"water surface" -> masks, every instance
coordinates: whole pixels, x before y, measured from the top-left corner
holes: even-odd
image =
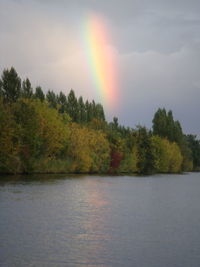
[[[158,175],[145,177],[123,176],[110,177],[106,176],[67,176],[63,175],[21,176],[0,177],[0,266],[10,267],[15,266],[67,266],[71,267],[98,266],[164,267],[168,266],[177,267],[200,267],[200,172],[181,175]]]

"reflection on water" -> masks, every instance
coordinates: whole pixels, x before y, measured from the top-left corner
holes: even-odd
[[[199,267],[200,259],[200,230],[199,226],[200,216],[200,175],[195,173],[186,175],[169,175],[142,177],[132,177],[79,176],[53,175],[18,176],[0,177],[0,212],[1,216],[0,225],[0,266],[76,266],[109,266],[164,267],[168,266],[183,267]]]
[[[98,255],[106,255],[106,246],[104,246],[105,242],[110,238],[109,232],[104,231],[105,228],[106,216],[109,211],[109,200],[103,191],[102,193],[100,188],[100,184],[92,179],[87,179],[89,180],[85,181],[83,187],[78,187],[74,193],[76,196],[72,201],[72,205],[74,208],[74,220],[71,224],[76,225],[75,231],[71,240],[71,247],[73,247],[73,254],[69,255],[73,260],[71,260],[71,264],[79,263],[87,266],[93,264],[98,265],[103,264],[102,260]],[[78,257],[74,259],[74,255]]]

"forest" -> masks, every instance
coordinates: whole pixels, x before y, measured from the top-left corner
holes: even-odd
[[[11,68],[3,70],[0,81],[0,174],[9,174],[48,173],[104,173],[115,174],[119,173],[140,174],[167,173],[178,173],[188,171],[200,171],[200,142],[194,134],[187,135],[183,133],[180,122],[174,119],[172,111],[161,107],[156,112],[152,120],[152,129],[148,129],[144,126],[137,126],[135,129],[119,125],[118,118],[114,117],[112,122],[107,122],[102,105],[93,101],[84,100],[82,96],[76,97],[75,92],[71,89],[67,96],[62,92],[56,94],[49,90],[46,94],[40,86],[33,89],[29,79],[21,80],[15,69]]]

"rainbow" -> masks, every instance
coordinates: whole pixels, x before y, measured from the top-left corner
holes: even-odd
[[[117,93],[118,81],[116,56],[114,50],[111,46],[111,40],[110,40],[107,28],[102,18],[96,15],[90,15],[87,20],[85,27],[86,32],[85,37],[85,50],[87,63],[89,70],[89,74],[93,81],[94,87],[98,94],[100,98],[100,102],[104,104],[109,108],[115,107],[117,103],[118,97]]]

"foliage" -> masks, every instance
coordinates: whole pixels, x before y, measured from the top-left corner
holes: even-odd
[[[20,97],[21,91],[21,80],[18,75],[16,71],[12,66],[11,69],[5,69],[1,77],[1,83],[0,81],[1,87],[1,95],[2,95],[5,102],[14,102]]]
[[[131,151],[128,153],[127,151],[124,155],[123,159],[120,163],[119,170],[121,172],[133,173],[137,173],[138,171],[137,165],[138,163],[138,159],[137,157],[138,153],[136,145],[135,147],[133,147]]]
[[[155,114],[152,123],[153,121],[153,134],[156,135],[166,138],[170,141],[173,142],[181,143],[183,136],[182,129],[179,121],[174,121],[173,116],[173,114],[171,110],[167,112],[166,111],[165,109],[161,109],[159,108]]]
[[[193,168],[193,161],[194,153],[193,155],[187,139],[183,134],[181,125],[179,121],[175,121],[173,117],[172,111],[168,111],[168,112],[164,109],[158,109],[154,116],[153,121],[153,134],[159,136],[163,138],[167,138],[169,141],[174,142],[178,145],[181,152],[183,158],[182,161],[182,167],[181,167],[183,171],[191,171]]]
[[[57,99],[56,95],[53,91],[49,90],[48,91],[46,95],[46,98],[49,103],[49,107],[54,108],[56,109],[57,107]]]
[[[53,173],[57,172],[104,173],[117,173],[121,172],[147,174],[159,172],[166,173],[196,170],[200,170],[200,142],[195,135],[184,135],[179,121],[174,120],[172,112],[161,108],[154,114],[152,131],[140,126],[134,129],[120,125],[117,116],[109,124],[105,119],[104,111],[101,104],[86,100],[81,97],[77,98],[72,88],[66,96],[62,91],[58,94],[49,90],[45,95],[40,85],[33,89],[28,78],[21,83],[21,79],[13,67],[3,71],[0,81],[0,173],[25,173],[44,172]]]
[[[197,136],[195,135],[190,135],[192,134],[186,136],[186,137],[188,144],[189,147],[191,151],[192,155],[193,162],[193,166],[195,170],[199,170],[200,168],[200,142],[198,139],[197,141]]]
[[[13,115],[11,111],[10,106],[3,104],[3,102],[0,98],[0,172],[5,173],[15,173],[20,172],[20,161],[18,156],[19,150],[19,145],[17,141],[18,135],[17,131],[16,130],[16,124],[14,120]]]
[[[41,87],[39,86],[37,86],[35,90],[34,98],[39,99],[42,103],[45,99],[45,96],[43,92]]]
[[[110,154],[110,150],[108,141],[106,140],[105,136],[102,132],[93,130],[88,128],[79,126],[78,124],[72,123],[70,130],[69,147],[68,151],[68,155],[72,162],[71,167],[71,172],[103,172],[107,171],[109,165],[110,157],[109,159]]]
[[[32,98],[33,96],[33,90],[31,86],[31,84],[28,78],[27,79],[23,81],[22,85],[22,89],[21,96],[25,98]]]
[[[150,174],[150,173],[154,173],[156,169],[155,164],[155,156],[154,151],[152,148],[150,134],[146,128],[144,127],[139,126],[138,128],[137,143],[137,150],[138,148],[137,155],[138,160],[137,163],[137,167],[139,171],[139,173]]]
[[[158,136],[152,136],[151,138],[153,154],[154,154],[154,167],[156,172],[167,173],[174,172],[172,173],[180,172],[183,159],[181,152],[178,146],[175,142],[171,142],[166,139],[161,138]]]

